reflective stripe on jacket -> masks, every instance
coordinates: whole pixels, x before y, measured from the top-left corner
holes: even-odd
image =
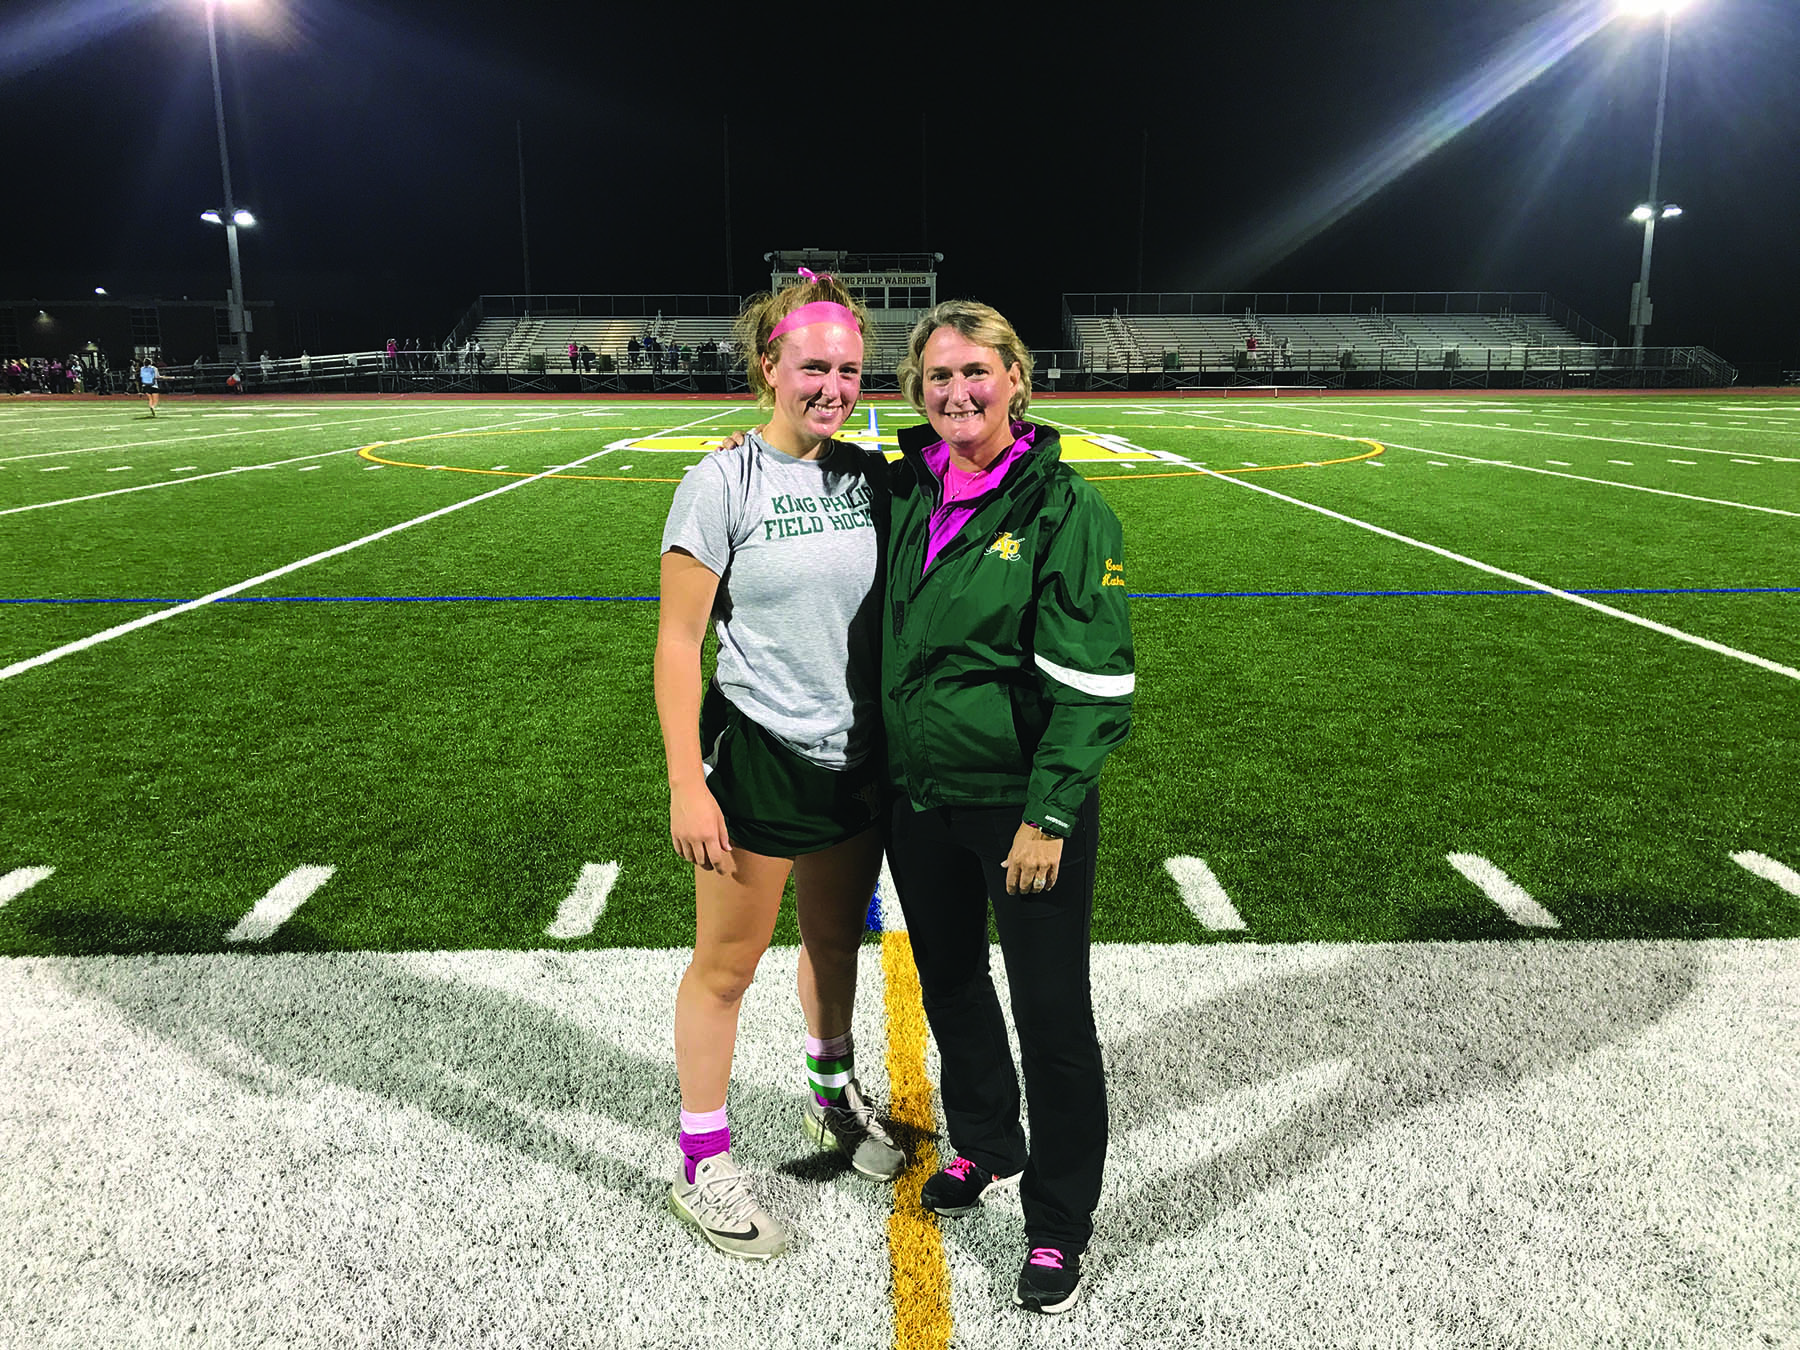
[[[938,439],[928,425],[901,431],[902,460],[892,475],[892,516],[883,637],[884,716],[892,781],[919,806],[1020,804],[1023,818],[1058,836],[1068,834],[1080,804],[1096,784],[1106,755],[1127,737],[1135,681],[1121,526],[1097,490],[1061,462],[1058,433],[1038,426],[1032,449],[1012,465],[1004,481],[980,498],[973,515],[922,576],[929,518],[942,489],[921,452]]]

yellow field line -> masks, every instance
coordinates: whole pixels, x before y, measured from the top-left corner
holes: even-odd
[[[933,1087],[925,1072],[926,1027],[921,991],[906,932],[885,932],[882,939],[891,1116],[918,1142],[895,1186],[894,1209],[888,1224],[896,1350],[947,1350],[952,1329],[949,1277],[936,1217],[923,1209],[918,1199],[922,1183],[939,1169]]]
[[[1326,466],[1372,459],[1384,453],[1386,446],[1370,439],[1338,436],[1331,433],[1312,431],[1290,431],[1265,428],[1218,428],[1222,430],[1320,436],[1368,445],[1373,448],[1362,454],[1329,460],[1265,466],[1247,466],[1233,469],[1195,470],[1150,474],[1083,475],[1090,481],[1126,481],[1183,476],[1207,476],[1207,472],[1220,475],[1232,475]]]
[[[411,467],[420,469],[523,478],[540,476],[528,472],[504,470],[484,470],[458,466],[425,464],[383,458],[372,453],[374,449],[407,442],[377,442],[358,450],[358,456],[371,462],[394,467]],[[494,431],[437,433],[405,439],[411,441],[483,435],[515,435],[554,432],[560,428],[522,428]],[[680,478],[651,478],[634,475],[610,476],[551,473],[542,477],[587,481],[612,481],[680,483]]]

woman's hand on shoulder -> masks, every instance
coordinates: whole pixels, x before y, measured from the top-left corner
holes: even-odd
[[[703,782],[670,789],[670,825],[672,841],[679,856],[704,870],[717,870],[728,873],[731,848],[726,823],[714,797]]]
[[[746,430],[740,429],[735,431],[725,440],[716,446],[712,447],[709,452],[725,451],[737,449],[744,444],[750,433]]]

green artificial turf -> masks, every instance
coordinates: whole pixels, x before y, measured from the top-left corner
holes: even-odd
[[[1134,733],[1105,773],[1096,937],[1132,942],[1763,936],[1800,935],[1800,901],[1729,860],[1749,848],[1800,868],[1800,683],[1302,507],[1303,502],[1558,588],[1687,593],[1597,595],[1601,603],[1793,667],[1800,658],[1800,518],[1580,481],[1579,476],[1800,513],[1800,410],[1754,413],[1732,397],[1044,403],[1042,415],[1218,469],[1363,454],[1368,446],[1292,433],[1307,430],[1386,443],[1379,460],[1217,479],[1168,463],[1082,464],[1123,520],[1139,667]],[[56,872],[0,909],[0,954],[213,950],[262,893],[298,866],[338,869],[261,950],[681,946],[692,939],[691,883],[670,848],[649,661],[658,543],[673,484],[698,454],[605,449],[616,440],[699,423],[687,435],[755,424],[752,409],[714,404],[194,404],[172,399],[153,424],[127,401],[26,407],[0,424],[0,593],[0,603],[0,666],[38,655],[133,619],[415,520],[389,536],[0,682],[0,870],[52,865]],[[1444,862],[1449,851],[1486,856],[1558,916],[1558,930],[1521,930]],[[1209,934],[1186,909],[1164,860],[1203,857],[1249,925],[1241,934]],[[586,862],[623,865],[595,933],[564,944],[543,933]],[[571,479],[508,478],[598,454]],[[276,466],[125,494],[117,490],[257,464]],[[444,468],[373,467],[353,451],[383,440],[369,454]]]

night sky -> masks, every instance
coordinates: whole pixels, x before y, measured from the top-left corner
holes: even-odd
[[[523,128],[532,288],[539,292],[726,292],[746,292],[766,284],[765,251],[801,247],[942,252],[940,294],[983,297],[1009,312],[1035,346],[1058,346],[1061,292],[1145,290],[1548,290],[1621,339],[1643,233],[1626,215],[1647,194],[1661,22],[1615,20],[1611,0],[1285,0],[1281,3],[1092,6],[1073,24],[1038,6],[874,7],[879,18],[840,9],[759,5],[464,3],[460,0],[239,0],[218,10],[235,194],[262,222],[242,235],[248,294],[351,315],[369,344],[391,333],[442,334],[480,293],[522,289],[516,122]],[[224,294],[222,233],[197,215],[222,200],[201,0],[5,0],[0,5],[0,298]],[[1740,364],[1800,366],[1800,4],[1793,0],[1696,0],[1676,21],[1660,194],[1687,212],[1656,233],[1652,343],[1705,343]]]

